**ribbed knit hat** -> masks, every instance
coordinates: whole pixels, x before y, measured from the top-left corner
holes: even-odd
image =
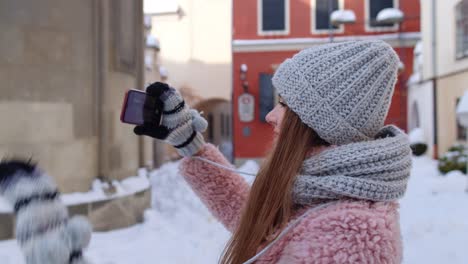
[[[297,114],[303,122],[313,129],[322,138],[332,144],[339,145],[372,139],[384,123],[390,104],[397,77],[399,59],[392,47],[383,41],[375,40],[368,41],[354,41],[333,43],[317,46],[303,50],[281,64],[276,71],[272,80],[274,86],[289,108]]]

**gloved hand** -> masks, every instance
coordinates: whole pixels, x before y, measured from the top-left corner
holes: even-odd
[[[90,263],[82,256],[82,250],[87,247],[90,241],[92,230],[91,226],[85,217],[79,216],[69,219],[67,209],[59,198],[59,193],[53,180],[29,162],[17,161],[0,161],[0,193],[13,205],[16,218],[16,238],[22,249],[27,264],[81,264]]]
[[[177,152],[183,156],[191,156],[199,151],[205,142],[201,133],[205,131],[208,125],[206,120],[195,109],[191,109],[186,105],[184,100],[178,91],[164,83],[156,82],[147,87],[146,92],[148,96],[145,102],[144,115],[144,124],[133,128],[136,135],[144,135],[163,140],[176,148]],[[156,117],[158,111],[162,111],[162,119],[160,123]]]

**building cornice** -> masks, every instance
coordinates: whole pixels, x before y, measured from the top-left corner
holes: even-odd
[[[255,52],[278,51],[300,50],[311,46],[330,42],[329,38],[321,37],[323,38],[292,38],[270,39],[252,39],[248,40],[244,39],[236,39],[232,41],[232,48],[233,52]],[[385,41],[394,47],[413,47],[421,37],[421,32],[406,32],[401,34],[397,33],[369,35],[338,36],[333,37],[334,42],[354,40],[360,40],[379,39]]]

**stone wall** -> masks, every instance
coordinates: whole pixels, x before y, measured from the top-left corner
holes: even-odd
[[[0,88],[0,121],[2,125],[0,132],[0,153],[2,157],[16,156],[31,157],[39,162],[42,167],[58,181],[63,192],[80,191],[88,190],[92,180],[97,174],[97,145],[96,112],[93,81],[95,72],[93,55],[94,49],[93,0],[73,1],[46,0],[42,1],[26,1],[0,0],[0,75],[1,83]]]
[[[143,148],[146,143],[134,135],[131,126],[120,123],[119,117],[125,90],[133,88],[142,88],[144,83],[143,54],[143,20],[142,1],[108,0],[82,0],[78,1],[48,0],[0,0],[0,80],[0,121],[2,125],[0,132],[0,157],[31,157],[59,183],[60,189],[63,193],[89,190],[92,180],[99,176],[115,179],[121,179],[135,174],[138,168],[145,165]]]
[[[151,201],[151,189],[147,189],[131,195],[111,199],[102,201],[93,202],[70,206],[68,208],[69,214],[70,216],[79,215],[86,216],[92,224],[94,231],[108,231],[117,228],[124,228],[143,221],[143,211],[147,208]],[[0,213],[0,240],[10,239],[14,237],[15,219],[12,213]]]
[[[0,118],[0,158],[16,157],[31,158],[56,181],[62,193],[89,191],[93,180],[99,176],[112,180],[136,175],[138,168],[146,165],[152,144],[134,135],[132,126],[123,124],[119,120],[122,101],[126,90],[133,88],[144,88],[143,47],[143,14],[142,1],[112,0],[0,0]],[[98,230],[107,230],[133,224],[141,219],[142,213],[150,204],[150,190],[142,194],[110,201],[79,205],[70,208],[72,214],[81,212],[88,216]],[[13,215],[3,213],[0,217],[0,238],[12,233]]]

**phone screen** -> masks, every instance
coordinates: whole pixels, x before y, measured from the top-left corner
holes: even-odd
[[[144,123],[143,114],[143,110],[146,98],[146,93],[140,91],[134,90],[129,90],[127,94],[126,102],[125,103],[121,117],[122,122],[131,124],[140,125]]]

